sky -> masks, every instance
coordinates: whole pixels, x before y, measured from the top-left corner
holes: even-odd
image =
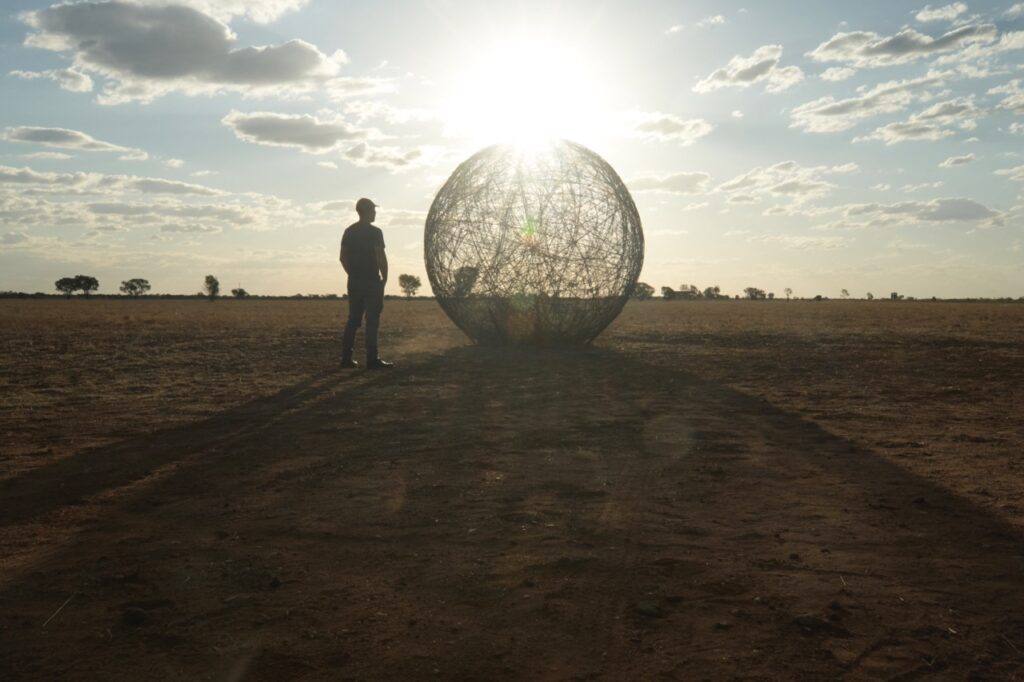
[[[359,196],[375,200],[391,266],[388,293],[398,293],[397,274],[425,275],[422,228],[433,197],[458,164],[488,144],[560,136],[584,144],[610,162],[630,189],[643,223],[647,250],[641,279],[656,287],[692,284],[734,294],[751,285],[782,296],[840,295],[979,297],[1024,296],[1024,2],[848,2],[744,1],[542,2],[255,0],[157,0],[49,3],[8,0],[0,25],[0,290],[52,292],[55,279],[80,273],[96,276],[102,293],[116,293],[122,279],[146,277],[156,293],[196,293],[207,274],[254,294],[341,293],[345,287],[337,247]]]

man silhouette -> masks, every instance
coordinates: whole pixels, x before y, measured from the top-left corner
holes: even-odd
[[[355,203],[359,220],[346,229],[341,240],[340,261],[348,277],[347,286],[349,313],[343,336],[342,349],[342,368],[355,368],[359,364],[352,358],[356,333],[365,315],[366,320],[366,356],[368,369],[392,368],[394,364],[381,360],[378,356],[378,328],[383,305],[383,292],[388,278],[388,267],[382,230],[372,224],[376,216],[376,205],[370,199],[362,198]]]

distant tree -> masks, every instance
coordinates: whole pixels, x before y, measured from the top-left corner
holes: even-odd
[[[76,283],[76,289],[83,291],[84,296],[88,298],[90,293],[98,290],[99,284],[98,280],[95,277],[83,275],[76,275],[74,279]]]
[[[818,301],[824,300],[823,299],[822,295],[818,294],[814,296],[813,300]]]
[[[749,300],[758,300],[767,298],[766,293],[763,289],[761,289],[754,287],[748,287],[743,290]]]
[[[702,297],[701,290],[696,285],[690,284],[682,284],[676,294],[678,298],[689,299],[697,299]]]
[[[74,291],[78,290],[78,283],[76,278],[70,277],[64,277],[59,279],[55,283],[55,288],[62,293],[68,298],[70,298]]]
[[[845,289],[841,289],[840,295],[841,299],[847,299],[851,296],[850,295],[848,290],[844,288]]]
[[[890,300],[895,301],[902,300],[903,296],[894,291],[895,292],[891,292],[890,296]]]
[[[866,297],[867,300],[870,301],[874,299],[874,295],[870,292],[867,292]]]
[[[409,299],[414,296],[422,284],[420,278],[417,276],[406,274],[401,274],[398,279],[399,286]]]
[[[654,296],[655,290],[653,286],[643,282],[637,282],[632,293],[632,297],[638,300],[647,300]]]
[[[773,300],[775,298],[775,294],[773,292],[769,292],[767,295],[767,297],[769,300]]]
[[[220,286],[219,280],[214,275],[206,275],[204,282],[203,292],[210,301],[214,301],[219,296]]]
[[[469,297],[471,293],[479,274],[478,268],[470,266],[462,266],[456,270],[454,277],[453,296],[456,298],[465,298]]]
[[[251,295],[243,288],[236,288],[231,290],[231,294],[237,299],[242,299],[247,298]]]
[[[133,278],[128,280],[122,281],[120,288],[121,292],[134,298],[146,293],[152,288],[148,280],[141,278]]]
[[[703,290],[703,297],[707,299],[717,299],[722,298],[720,286],[714,286],[708,287]],[[726,295],[724,298],[728,298]]]
[[[675,290],[667,286],[663,286],[661,289],[661,295],[664,300],[671,300],[677,297],[677,293]]]
[[[787,300],[790,300],[792,296],[793,292],[792,288],[786,287],[784,290]]]

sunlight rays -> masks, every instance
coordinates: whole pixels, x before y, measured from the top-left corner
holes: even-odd
[[[469,139],[478,146],[496,143],[514,144],[529,149],[543,144],[545,140],[564,137],[579,140],[592,140],[601,134],[606,110],[602,89],[587,54],[534,36],[509,41],[481,52],[462,72],[455,75],[443,103],[445,130],[449,136]]]

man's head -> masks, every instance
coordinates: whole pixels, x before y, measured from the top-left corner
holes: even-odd
[[[376,216],[376,204],[368,198],[360,198],[356,203],[356,211],[362,221],[367,222],[373,222]]]

